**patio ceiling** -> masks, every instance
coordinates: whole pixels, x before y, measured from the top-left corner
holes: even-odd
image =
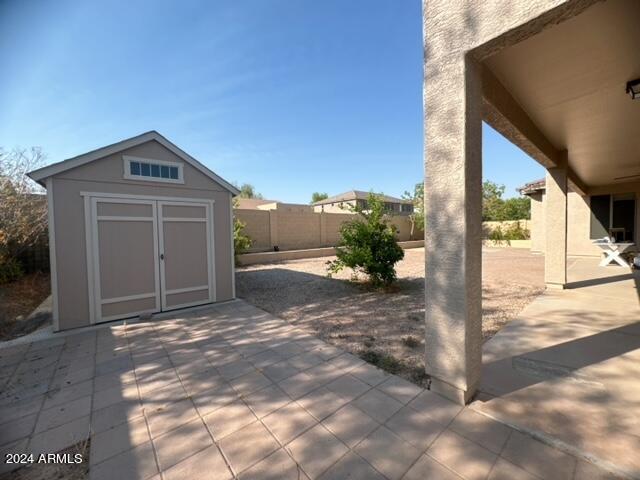
[[[596,4],[572,19],[550,28],[488,58],[484,62],[556,150],[568,150],[570,167],[581,181],[589,187],[640,181],[640,100],[633,100],[625,92],[626,82],[640,77],[640,2],[636,0],[609,0]],[[616,178],[632,175],[637,177],[618,180]]]

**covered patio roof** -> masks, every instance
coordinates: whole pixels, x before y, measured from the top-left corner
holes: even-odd
[[[640,78],[640,56],[637,49],[640,44],[640,3],[635,0],[611,0],[598,3],[575,17],[505,49],[486,59],[484,63],[528,115],[554,149],[570,151],[568,162],[577,179],[587,186],[596,186],[629,181],[634,174],[636,181],[640,181],[640,102],[632,100],[625,90],[627,81]]]
[[[571,180],[586,191],[591,187],[640,181],[640,100],[633,101],[625,90],[628,81],[640,78],[640,57],[638,50],[640,43],[640,2],[633,0],[610,0],[597,3],[576,16],[506,48],[483,60],[486,81],[485,94],[492,101],[497,95],[496,90],[504,89],[504,94],[512,98],[497,102],[503,113],[515,124],[540,151],[533,156],[545,166],[554,166],[562,151],[567,151]],[[486,118],[492,125],[517,144],[521,143],[497,117],[489,112]],[[530,152],[532,147],[521,145]]]

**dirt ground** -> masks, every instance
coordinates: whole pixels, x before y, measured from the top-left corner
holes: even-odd
[[[326,274],[326,262],[334,257],[301,260],[238,268],[236,285],[238,296],[261,308],[301,326],[310,327],[323,339],[361,356],[367,360],[417,383],[424,383],[424,248],[406,250],[404,260],[397,265],[398,283],[389,291],[373,290],[361,283],[350,282],[351,272],[346,270],[330,279]],[[513,318],[544,289],[544,258],[526,250],[489,248],[483,250],[483,334],[485,341],[492,336],[506,323]]]
[[[26,318],[39,304],[43,302],[50,293],[50,279],[49,274],[41,273],[33,273],[25,276],[14,282],[0,286],[0,341],[8,340],[17,336],[23,335],[39,327],[41,324],[25,325]]]

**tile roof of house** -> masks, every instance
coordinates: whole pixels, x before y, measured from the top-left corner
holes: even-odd
[[[370,192],[353,190],[351,191],[345,192],[314,203],[314,205],[321,205],[340,202],[349,201],[359,199],[366,200],[368,197]],[[391,203],[411,204],[411,201],[390,196],[385,195],[381,195],[384,201]]]
[[[527,183],[522,187],[518,188],[519,192],[524,195],[528,195],[545,190],[545,184],[546,182],[544,178],[543,179],[539,179],[535,181]]]

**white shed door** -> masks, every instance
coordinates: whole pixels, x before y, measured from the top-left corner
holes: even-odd
[[[160,201],[159,206],[160,257],[162,300],[162,309],[165,310],[213,302],[213,273],[211,229],[209,205],[200,203],[183,203]]]
[[[92,229],[88,236],[91,240],[93,279],[93,317],[95,322],[106,321],[207,303],[214,301],[214,284],[211,206],[207,203],[181,202],[111,198],[91,198]]]
[[[160,291],[157,216],[157,206],[156,201],[108,199],[92,198],[94,265],[94,286],[96,321],[106,321],[138,315],[145,312],[156,312],[160,310]]]

